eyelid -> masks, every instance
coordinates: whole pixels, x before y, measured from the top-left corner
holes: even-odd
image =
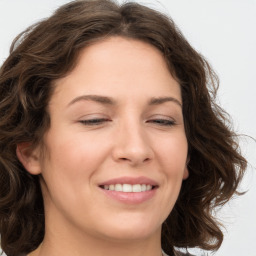
[[[153,123],[157,125],[164,126],[171,126],[176,125],[176,120],[173,118],[169,116],[163,115],[155,115],[151,117],[145,122],[149,123]]]
[[[86,114],[79,117],[78,119],[81,120],[98,119],[107,119],[108,117],[106,114],[100,113],[95,112],[95,113]]]
[[[91,114],[83,116],[82,117],[78,119],[78,122],[84,125],[92,126],[97,125],[103,124],[105,122],[111,121],[111,119],[107,116],[103,114],[99,114],[96,113],[92,114]]]
[[[175,121],[175,117],[174,119],[172,116],[161,114],[154,114],[156,115],[152,115],[148,118],[149,120],[156,119],[162,119]]]

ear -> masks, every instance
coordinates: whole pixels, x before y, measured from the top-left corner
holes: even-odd
[[[186,166],[184,170],[183,176],[183,180],[187,179],[189,176],[189,172],[187,166]]]
[[[189,176],[188,164],[190,160],[190,158],[188,155],[187,159],[186,164],[183,175],[183,180],[187,179]]]
[[[31,143],[27,142],[25,142],[17,145],[16,152],[16,154],[19,160],[27,171],[31,174],[33,175],[37,175],[41,173],[40,156],[40,152],[38,147],[32,149],[31,147]]]

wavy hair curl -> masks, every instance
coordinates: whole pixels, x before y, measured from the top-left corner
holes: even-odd
[[[227,114],[216,103],[216,94],[219,80],[205,58],[195,51],[186,40],[170,18],[154,10],[136,3],[127,3],[119,5],[110,0],[82,0],[71,2],[61,7],[50,17],[30,27],[16,38],[11,47],[9,56],[0,69],[0,224],[1,246],[8,256],[13,256],[22,253],[28,253],[36,249],[44,238],[44,206],[39,181],[40,177],[29,174],[18,160],[16,154],[16,148],[19,143],[28,142],[35,146],[41,143],[44,134],[50,126],[50,117],[47,111],[47,106],[53,90],[53,82],[67,74],[74,68],[80,51],[92,43],[107,37],[118,36],[140,40],[156,47],[163,55],[171,73],[179,82],[182,93],[185,129],[189,147],[189,178],[183,182],[180,194],[174,208],[164,223],[162,230],[162,247],[168,254],[173,255],[174,247],[198,247],[208,250],[217,250],[223,241],[223,234],[214,216],[214,210],[228,201],[237,190],[247,164],[239,150],[236,134],[232,131]]]

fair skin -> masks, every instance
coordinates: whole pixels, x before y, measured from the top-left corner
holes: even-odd
[[[20,144],[17,151],[18,157],[28,171],[35,175],[42,174],[41,185],[44,199],[46,228],[45,237],[40,247],[29,255],[34,256],[66,256],[70,255],[77,256],[88,255],[99,256],[106,255],[161,256],[161,226],[171,211],[177,199],[183,179],[189,177],[186,165],[188,148],[184,127],[180,86],[170,73],[160,52],[152,46],[140,41],[118,37],[113,37],[98,42],[84,49],[80,54],[77,65],[67,76],[56,81],[55,89],[49,104],[49,111],[51,119],[51,125],[44,137],[45,154],[38,148],[28,153]],[[114,191],[108,189],[120,190],[122,184],[127,184],[126,188],[135,190],[134,192]]]

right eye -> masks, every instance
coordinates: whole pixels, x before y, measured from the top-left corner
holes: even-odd
[[[104,118],[92,118],[94,119],[90,119],[80,120],[79,122],[84,125],[89,126],[93,126],[100,125],[111,120]]]

